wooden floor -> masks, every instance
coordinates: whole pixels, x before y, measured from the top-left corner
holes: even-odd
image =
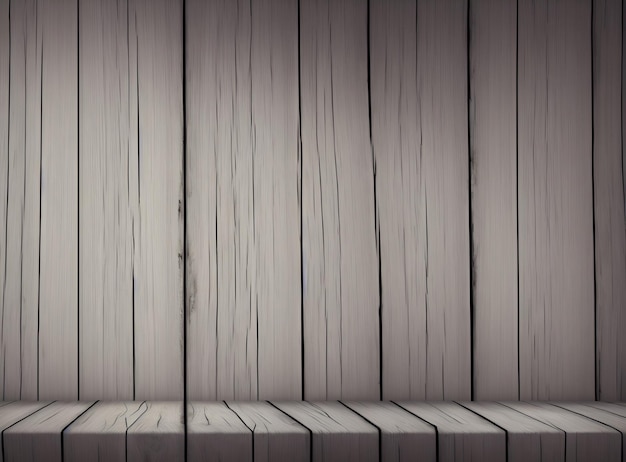
[[[213,461],[487,461],[626,461],[623,435],[626,430],[626,403],[473,402],[469,403],[442,402],[192,402],[188,404],[186,425],[182,402],[16,402],[0,402],[0,430],[3,434],[0,461]]]

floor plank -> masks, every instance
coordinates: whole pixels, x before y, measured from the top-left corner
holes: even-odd
[[[4,456],[5,462],[29,460],[36,462],[62,462],[62,433],[65,428],[94,404],[93,402],[54,402],[7,429],[2,433]]]
[[[582,416],[546,403],[507,402],[503,404],[517,411],[562,430],[566,432],[566,457],[568,461],[573,460],[582,462],[587,461],[619,461],[621,457],[621,436],[619,432],[609,427]]]
[[[129,427],[147,410],[147,406],[144,402],[98,402],[78,418],[63,432],[64,462],[78,462],[86,460],[96,460],[104,462],[126,462],[126,434]]]
[[[595,396],[593,205],[592,175],[591,4],[588,0],[553,2],[546,0],[519,0],[518,85],[519,309],[519,345],[520,397],[524,400],[591,400]]]
[[[302,125],[302,245],[304,330],[305,400],[346,399],[380,399],[379,343],[379,305],[377,237],[376,232],[374,169],[368,119],[367,3],[359,0],[317,0],[301,2],[300,16]]]
[[[484,402],[464,402],[460,404],[505,430],[507,434],[507,458],[508,462],[543,461],[548,462],[565,460],[565,433],[555,428],[498,403]]]
[[[302,402],[275,402],[274,405],[311,431],[312,456],[312,462],[320,462],[325,460],[362,461],[378,461],[379,447],[379,436],[376,428],[354,412],[338,402],[320,402],[316,403]]]
[[[270,462],[274,460],[310,461],[310,434],[308,430],[267,402],[226,402],[227,406],[235,412],[253,433],[254,443],[253,461],[258,462]]]
[[[590,402],[590,406],[610,412],[621,416],[626,417],[626,403],[616,403],[594,402]]]
[[[619,0],[595,0],[593,4],[593,77],[594,105],[593,109],[594,135],[593,157],[594,177],[596,326],[596,346],[597,382],[596,399],[607,401],[626,400],[626,334],[626,313],[622,308],[626,303],[626,238],[626,217],[622,143],[622,103],[620,99],[623,92],[622,75],[622,17],[623,2]]]
[[[191,462],[211,460],[222,460],[244,462],[253,461],[253,436],[252,432],[235,413],[222,402],[189,402],[187,416],[187,460]]]
[[[42,22],[43,43],[42,47],[41,118],[41,196],[39,310],[38,336],[39,342],[39,399],[78,400],[78,116],[78,63],[77,2],[73,0],[54,0],[41,3],[43,9],[39,13]]]
[[[517,0],[479,0],[470,2],[470,137],[472,224],[474,319],[473,374],[475,400],[518,399],[518,368],[517,207],[517,105],[516,101],[517,55]]]
[[[38,411],[51,403],[42,402],[15,401],[17,402],[3,402],[2,409],[0,412],[0,437],[6,429],[23,419]],[[0,452],[0,462],[4,462],[4,451],[3,448]]]
[[[183,406],[182,402],[146,402],[146,409],[138,419],[127,430],[127,462],[139,462],[147,460],[170,460],[174,461],[183,460],[184,456],[184,435]]]
[[[357,413],[379,429],[380,435],[380,454],[381,462],[394,461],[436,461],[436,431],[434,427],[413,415],[391,402],[344,402],[345,405]]]
[[[438,438],[438,453],[440,462],[445,462],[457,460],[479,460],[493,462],[504,462],[506,458],[506,435],[504,431],[472,412],[455,403],[449,402],[398,402],[399,405],[408,411],[436,427]]]

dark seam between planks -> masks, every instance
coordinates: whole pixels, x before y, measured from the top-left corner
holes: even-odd
[[[458,405],[479,417],[485,420],[496,427],[505,432],[505,461],[508,462],[509,460],[509,433],[507,429],[497,424],[493,421],[485,416],[467,407],[458,401],[453,401]]]
[[[24,222],[26,203],[26,179],[27,171],[26,167],[27,123],[27,97],[28,91],[25,84],[24,99],[24,146],[23,167],[24,171],[22,196],[23,198],[23,204],[21,213],[20,259],[20,326],[19,330],[20,346],[20,384],[19,399],[22,400],[23,380],[23,341],[22,336],[23,332],[22,328],[23,324],[23,252],[24,230]],[[24,42],[24,76],[26,82],[27,80],[27,38],[27,28],[25,25],[23,38]]]
[[[256,423],[253,428],[250,428],[237,412],[228,406],[228,404],[226,401],[222,401],[227,408],[234,414],[251,433],[251,442],[252,462],[256,461],[255,460],[255,442],[254,431],[256,427]]]
[[[401,409],[407,412],[426,424],[432,427],[435,431],[435,460],[438,461],[440,460],[439,453],[439,430],[437,426],[418,415],[407,408],[399,404],[395,401],[389,401]]]
[[[313,462],[314,458],[313,457],[313,431],[308,427],[301,422],[296,418],[280,408],[276,406],[270,401],[265,401],[270,405],[275,408],[279,411],[298,424],[303,428],[309,432],[309,462]],[[305,400],[304,403],[308,403]]]
[[[596,242],[595,185],[595,85],[595,62],[594,43],[595,27],[594,23],[595,17],[594,11],[595,4],[594,0],[590,0],[590,5],[591,9],[590,20],[591,85],[591,171],[592,193],[592,228],[593,250],[593,274],[594,296],[594,394],[594,399],[598,400],[601,393],[601,384],[598,376],[599,372],[598,351],[597,345],[598,341],[597,318],[597,293]]]
[[[520,257],[519,246],[520,242],[519,223],[519,132],[519,0],[516,0],[516,59],[515,64],[516,68],[515,75],[515,83],[516,87],[515,92],[515,105],[516,123],[515,127],[516,133],[516,226],[517,278],[517,368],[518,400],[521,400],[521,386],[520,363],[520,272]]]
[[[474,298],[475,272],[475,254],[473,230],[474,232],[472,197],[472,188],[473,166],[474,160],[472,154],[472,122],[471,111],[472,111],[471,82],[471,0],[467,0],[466,13],[466,43],[467,51],[466,58],[467,80],[467,113],[468,157],[468,183],[469,227],[469,271],[470,285],[469,290],[470,304],[469,308],[470,310],[470,399],[474,401],[474,359],[475,347],[474,343],[475,337],[474,333],[475,329],[475,302]]]
[[[6,455],[4,451],[4,437],[5,431],[12,427],[31,416],[49,406],[55,402],[53,401],[44,406],[35,410],[12,424],[8,426],[1,431],[1,439],[0,443],[2,456],[3,456],[3,461],[7,459]]]
[[[61,440],[61,461],[65,461],[64,452],[64,434],[67,429],[71,425],[79,418],[83,415],[99,402],[99,400],[96,400],[82,412],[73,419],[62,429],[60,434]],[[81,0],[77,0],[78,3]]]
[[[77,71],[77,149],[76,153],[77,157],[77,206],[77,257],[76,261],[77,267],[76,283],[77,307],[77,315],[77,397],[80,401],[80,341],[81,337],[80,322],[80,254],[80,162],[80,0],[76,0],[76,23],[77,27],[76,31]],[[63,440],[62,442],[62,456],[63,454]]]
[[[303,166],[302,129],[302,90],[301,67],[301,21],[300,14],[301,0],[298,0],[297,6],[298,52],[298,90],[299,130],[298,134],[299,138],[298,154],[299,168],[298,190],[300,214],[300,274],[301,316],[301,399],[305,400],[305,366],[304,313],[304,259],[303,236],[303,195],[302,188]]]
[[[39,188],[39,216],[38,271],[38,289],[37,312],[37,399],[39,399],[40,391],[40,306],[41,284],[41,254],[42,214],[41,210],[42,198],[43,168],[42,162],[43,158],[42,152],[43,148],[42,116],[43,112],[43,75],[44,63],[43,59],[44,41],[44,24],[42,24],[41,40],[40,77],[40,125],[39,129],[40,141],[40,152],[39,177],[40,181]],[[39,3],[37,3],[36,11],[38,12],[38,7]]]
[[[342,405],[350,411],[357,415],[374,427],[375,427],[378,433],[378,458],[379,462],[383,462],[382,449],[382,431],[380,427],[354,409],[345,404],[343,401],[337,401]]]
[[[182,299],[183,323],[183,416],[184,438],[184,460],[187,461],[188,447],[188,415],[187,404],[188,400],[187,389],[187,306],[188,302],[187,297],[187,255],[188,251],[187,246],[187,104],[187,95],[186,80],[187,74],[186,57],[187,53],[186,32],[186,0],[182,0],[182,81],[183,141],[182,165],[183,181],[183,231],[183,294]]]

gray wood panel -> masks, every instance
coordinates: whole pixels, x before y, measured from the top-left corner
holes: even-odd
[[[374,162],[369,131],[368,113],[367,2],[354,0],[300,2],[300,34],[302,137],[302,263],[303,276],[305,399],[380,399],[379,343],[379,307],[377,230],[375,208]]]
[[[15,401],[17,402],[3,403],[0,413],[0,437],[5,430],[16,423],[50,404],[45,402],[25,401]],[[4,450],[0,450],[0,462],[4,462]]]
[[[248,462],[253,460],[253,433],[236,414],[222,402],[189,402],[187,413],[187,460],[192,461],[220,460]]]
[[[370,2],[371,135],[375,162],[376,188],[380,249],[382,324],[382,399],[424,399],[426,395],[426,362],[427,264],[426,214],[425,171],[422,164],[420,108],[417,56],[416,0],[375,0]]]
[[[626,303],[626,227],[625,215],[623,159],[622,148],[622,107],[620,99],[622,92],[622,0],[595,0],[593,4],[593,79],[594,103],[593,110],[594,144],[593,149],[594,177],[596,325],[596,369],[597,373],[596,398],[609,401],[626,399],[626,335],[626,315],[623,308]]]
[[[506,435],[504,431],[474,413],[455,403],[449,402],[399,402],[400,406],[436,427],[438,442],[438,458],[441,462],[459,460],[506,461]]]
[[[71,424],[63,433],[64,462],[76,462],[97,460],[104,462],[126,462],[126,434],[129,427],[146,412],[147,406],[145,402],[134,401],[136,402],[99,402],[89,409]]]
[[[341,460],[346,461],[377,461],[379,453],[379,433],[376,427],[370,424],[356,413],[337,402],[275,402],[273,404],[311,431],[311,460],[316,462]]]
[[[41,101],[39,101],[41,88],[41,23],[37,21],[37,4],[31,1],[2,3],[0,16],[3,20],[0,55],[0,73],[3,77],[0,86],[0,139],[0,197],[3,222],[6,218],[6,226],[0,233],[0,276],[2,283],[0,290],[1,303],[0,348],[0,380],[3,384],[3,395],[5,399],[37,399],[37,312],[39,265],[39,182]],[[10,7],[10,24],[7,22]]]
[[[184,439],[183,402],[145,402],[146,409],[138,419],[128,428],[126,440],[127,450],[127,462],[151,461],[155,460],[180,461],[184,459]]]
[[[78,398],[78,162],[78,63],[77,2],[73,0],[42,1],[40,14],[42,23],[41,142],[41,205],[39,305],[39,399],[57,399],[74,400]]]
[[[474,400],[518,399],[518,350],[517,197],[517,108],[516,104],[517,54],[517,1],[479,0],[470,3],[470,142],[472,221],[474,327],[474,385]]]
[[[187,62],[189,116],[188,121],[188,277],[189,331],[188,348],[189,392],[192,399],[238,399],[301,398],[301,317],[299,207],[297,20],[297,2],[292,0],[256,0],[252,2],[190,2],[187,8],[189,56]]]
[[[521,0],[519,4],[518,171],[519,191],[519,298],[520,398],[525,399],[548,399],[569,400],[594,399],[594,305],[592,181],[591,32],[591,1],[556,2]]]
[[[135,232],[139,238],[137,154],[137,144],[131,145],[130,139],[131,119],[137,121],[137,112],[130,113],[129,86],[137,87],[136,68],[132,78],[129,67],[129,46],[137,34],[129,35],[128,25],[135,22],[135,16],[125,0],[120,3],[87,0],[80,2],[79,17],[79,156],[79,304],[80,314],[79,337],[80,348],[79,369],[80,399],[133,399],[133,281]]]
[[[74,402],[54,402],[5,430],[2,435],[5,462],[15,462],[27,460],[35,462],[62,462],[63,449],[62,440],[62,431],[77,418],[93,405],[93,402]]]
[[[345,405],[377,427],[380,433],[380,462],[402,461],[411,462],[418,460],[435,462],[437,453],[436,442],[436,431],[434,427],[413,415],[391,402],[346,402]]]
[[[135,84],[130,86],[130,114],[138,114],[138,121],[131,128],[130,145],[133,152],[137,153],[136,176],[138,211],[133,223],[134,244],[132,261],[133,273],[135,353],[135,399],[181,399],[183,395],[183,231],[183,93],[182,1],[160,0],[156,1],[136,0],[131,3],[129,12],[130,76],[138,75]]]
[[[543,461],[548,462],[565,460],[565,432],[505,406],[499,403],[485,402],[465,402],[460,404],[505,430],[507,434],[507,462]]]
[[[626,403],[612,403],[596,402],[592,402],[588,404],[595,408],[603,410],[626,418]]]
[[[226,402],[227,406],[232,410],[253,433],[254,445],[253,461],[258,462],[269,462],[275,460],[310,461],[311,439],[309,431],[284,413],[267,402]]]
[[[547,403],[536,402],[532,403],[520,402],[506,402],[505,405],[540,421],[565,431],[566,437],[565,441],[566,447],[565,453],[567,461],[619,461],[621,457],[621,436],[619,432],[612,428],[582,416]]]

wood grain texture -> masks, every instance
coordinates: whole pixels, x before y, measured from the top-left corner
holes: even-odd
[[[421,137],[422,139],[417,57],[416,1],[398,0],[393,1],[373,0],[370,4],[371,135],[375,162],[377,208],[379,219],[382,325],[382,399],[426,399],[427,329],[426,329],[428,249],[426,235],[426,172],[422,164]]]
[[[626,417],[626,403],[613,403],[595,402],[591,402],[589,406],[599,409],[624,417]]]
[[[417,22],[418,90],[421,139],[421,166],[423,170],[427,251],[426,298],[425,303],[427,335],[424,368],[424,378],[419,385],[424,387],[423,397],[430,400],[449,399],[469,399],[471,386],[469,220],[468,124],[467,103],[468,99],[467,76],[467,5],[465,1],[448,0],[433,2],[417,2]]]
[[[565,452],[567,461],[595,461],[599,460],[612,461],[619,461],[621,457],[621,436],[619,432],[608,426],[574,413],[547,403],[506,402],[505,405],[540,421],[565,431],[566,435],[565,443],[566,448]]]
[[[505,430],[507,435],[507,461],[512,462],[537,461],[565,461],[565,442],[566,436],[564,432],[551,426],[503,405],[499,403],[485,402],[466,402],[460,404]]]
[[[9,403],[3,403],[0,413],[0,436],[8,428],[46,406],[50,404],[45,402],[25,401],[16,401]],[[4,462],[4,451],[0,449],[0,462]]]
[[[570,400],[594,399],[594,306],[592,181],[591,60],[591,3],[587,1],[556,2],[521,0],[519,4],[518,171],[519,191],[519,315],[520,399],[547,399]]]
[[[104,462],[126,462],[126,435],[128,428],[147,411],[146,402],[99,402],[89,409],[71,424],[63,433],[64,462],[78,462],[88,460],[96,460]]]
[[[77,418],[93,405],[93,402],[54,402],[15,424],[2,433],[5,462],[15,462],[27,460],[35,462],[63,462],[62,435],[63,430]]]
[[[380,462],[403,461],[428,461],[435,462],[437,453],[436,442],[436,432],[435,428],[391,402],[348,402],[344,404],[378,428],[380,435]]]
[[[6,84],[10,87],[9,99],[0,103],[0,134],[5,127],[8,131],[8,139],[0,142],[0,185],[3,215],[7,219],[0,245],[0,271],[2,275],[0,339],[0,377],[4,399],[37,399],[38,311],[39,276],[40,188],[41,70],[42,21],[38,19],[39,13],[38,2],[32,1],[7,2],[7,15],[10,2],[10,22],[2,25],[2,56],[8,51],[6,63],[0,59],[0,75],[4,75],[0,89]],[[10,119],[3,119],[5,107]],[[3,148],[8,148],[8,157],[4,157]],[[4,64],[9,64],[5,75]]]
[[[9,182],[9,140],[10,85],[10,55],[11,49],[10,32],[10,4],[8,0],[1,0],[0,5],[0,204],[0,223],[6,226],[0,226],[0,278],[6,282],[6,265],[8,258],[7,238],[8,228],[8,206]],[[9,353],[9,369],[15,369],[11,361],[16,341],[12,338],[11,331],[15,328],[12,314],[14,310],[7,309],[4,302],[6,289],[3,283],[0,294],[2,298],[1,310],[0,343],[2,355],[2,366],[6,367],[6,361],[7,349]],[[7,399],[12,392],[6,393],[5,388],[6,379],[3,369],[2,378],[2,399]],[[5,333],[5,317],[8,324],[13,324],[12,329]]]
[[[39,305],[39,399],[55,399],[74,400],[78,398],[78,168],[78,65],[77,2],[72,0],[55,0],[41,3],[42,38],[41,127],[41,207]]]
[[[309,431],[284,413],[267,402],[226,402],[227,406],[233,411],[253,433],[254,446],[253,461],[258,462],[269,462],[275,460],[306,461],[310,462],[311,440]]]
[[[438,461],[469,460],[496,461],[504,462],[506,458],[506,435],[504,431],[472,412],[455,403],[449,402],[433,402],[429,403],[409,402],[398,402],[400,406],[427,422],[435,426],[438,440]]]
[[[184,460],[184,435],[183,402],[145,402],[146,409],[140,417],[128,428],[126,441],[127,447],[127,461],[132,462],[164,460],[179,461]]]
[[[623,308],[626,302],[626,231],[622,142],[622,108],[620,99],[622,92],[622,2],[614,0],[599,0],[593,2],[593,104],[594,143],[593,150],[595,234],[596,345],[596,399],[611,401],[626,399],[626,338],[623,334],[626,330],[626,315]]]
[[[356,413],[337,402],[278,402],[273,404],[311,431],[311,461],[315,462],[341,460],[346,461],[377,461],[379,452],[379,437],[377,428],[370,424]]]
[[[243,422],[236,413],[231,410],[222,402],[188,402],[187,421],[187,460],[192,461],[220,460],[248,462],[253,460],[253,433]]]
[[[254,158],[252,153],[253,131],[251,112],[252,79],[250,63],[251,17],[250,2],[190,0],[187,4],[187,62],[186,77],[187,101],[187,265],[188,325],[187,330],[188,392],[191,399],[256,399],[258,395],[257,372],[257,274],[255,246]]]
[[[518,350],[517,197],[517,128],[516,124],[517,30],[516,1],[480,0],[471,2],[469,23],[470,33],[470,136],[472,224],[474,320],[473,371],[474,398],[479,400],[518,399]]]
[[[130,49],[129,53],[131,77],[136,72],[136,85],[130,85],[130,103],[138,102],[136,109],[131,105],[130,113],[138,113],[137,125],[131,125],[130,146],[137,144],[137,180],[132,183],[137,185],[138,212],[133,222],[133,255],[135,359],[135,399],[182,399],[183,395],[183,209],[183,92],[182,1],[160,0],[156,1],[138,0],[131,3]]]
[[[378,257],[374,186],[374,168],[368,120],[367,2],[352,0],[331,1],[321,0],[304,2],[300,6],[302,141],[302,255],[303,274],[305,399],[380,399]]]
[[[137,144],[131,145],[130,135],[131,119],[137,121],[137,114],[130,111],[130,86],[137,87],[137,76],[130,73],[129,50],[131,39],[137,39],[136,32],[131,36],[128,29],[131,22],[135,24],[135,16],[126,0],[119,3],[89,0],[80,2],[79,21],[79,157],[79,304],[80,314],[79,337],[80,348],[79,367],[80,395],[81,399],[133,399],[133,281],[135,233],[139,233],[138,198],[138,167]]]
[[[256,0],[252,2],[191,1],[187,7],[188,33],[187,88],[189,97],[187,179],[188,215],[188,276],[187,285],[189,313],[188,358],[188,386],[191,399],[301,399],[301,324],[299,206],[297,20],[297,2],[290,0]]]

